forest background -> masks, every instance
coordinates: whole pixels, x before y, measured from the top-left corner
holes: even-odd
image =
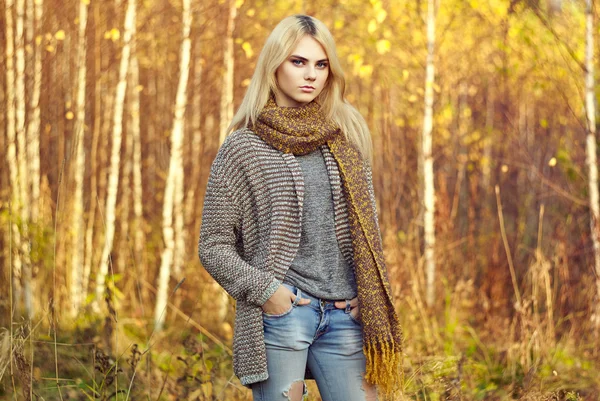
[[[233,303],[200,266],[196,248],[207,176],[225,130],[243,96],[265,37],[282,17],[301,12],[320,18],[332,30],[347,77],[347,99],[363,113],[372,131],[375,151],[374,180],[389,272],[405,336],[403,394],[397,399],[531,399],[598,399],[600,395],[599,299],[600,283],[597,193],[594,65],[598,51],[598,16],[591,0],[139,0],[0,0],[0,276],[0,398],[10,400],[249,400],[251,395],[232,374],[231,350]],[[308,400],[320,400],[314,382]]]

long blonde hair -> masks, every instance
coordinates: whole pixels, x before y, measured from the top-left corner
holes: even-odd
[[[337,54],[334,40],[330,32],[322,22],[310,16],[302,15],[293,15],[283,19],[273,30],[269,36],[258,58],[256,67],[246,93],[241,104],[228,128],[228,132],[254,124],[259,114],[268,100],[271,92],[275,94],[279,90],[276,79],[276,70],[289,56],[303,36],[310,35],[322,45],[328,57],[330,72],[325,86],[316,100],[327,117],[332,119],[341,129],[348,140],[357,146],[366,161],[372,162],[372,145],[371,136],[365,120],[355,108],[349,104],[345,98],[345,78]]]

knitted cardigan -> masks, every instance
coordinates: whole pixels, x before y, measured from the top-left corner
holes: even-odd
[[[261,306],[272,296],[281,283],[299,247],[304,193],[304,182],[301,168],[294,155],[280,152],[269,145],[248,129],[241,129],[229,135],[221,147],[212,165],[205,196],[198,250],[202,265],[217,282],[236,300],[236,313],[234,329],[233,352],[234,371],[244,386],[268,379]],[[335,231],[340,250],[350,267],[354,268],[349,218],[337,163],[326,144],[319,148],[323,154],[331,186],[334,208]],[[365,163],[371,199],[375,208],[371,171],[370,167]]]

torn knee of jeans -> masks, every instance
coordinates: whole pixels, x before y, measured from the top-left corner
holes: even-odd
[[[302,401],[307,394],[307,388],[304,380],[297,380],[292,383],[289,389],[283,392],[283,395],[288,398],[289,401]]]

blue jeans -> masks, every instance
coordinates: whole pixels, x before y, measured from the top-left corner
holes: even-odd
[[[263,314],[264,334],[267,353],[267,364],[269,376],[267,380],[253,384],[252,389],[254,401],[263,401],[290,400],[290,390],[293,383],[303,383],[307,366],[316,382],[323,401],[363,401],[376,399],[374,387],[369,390],[370,398],[365,391],[370,386],[363,380],[366,362],[363,350],[361,324],[351,316],[349,308],[337,309],[332,301],[325,301],[305,293],[293,286],[285,284],[296,295],[296,299],[289,310],[279,315]],[[298,306],[297,302],[301,299],[310,299],[310,304]]]

